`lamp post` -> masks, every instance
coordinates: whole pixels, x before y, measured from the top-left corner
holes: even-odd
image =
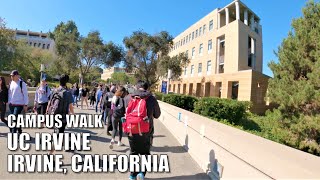
[[[44,64],[41,64],[40,69],[41,76],[40,77],[40,83],[42,80],[43,74],[45,70],[45,68]]]
[[[79,73],[79,85],[83,85],[82,84],[83,79],[82,81],[83,76],[82,73]]]
[[[172,76],[172,70],[170,69],[168,69],[168,78],[167,76],[168,80],[167,89],[167,94],[169,94],[170,80]]]

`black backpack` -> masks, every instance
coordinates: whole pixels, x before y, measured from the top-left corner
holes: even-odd
[[[51,98],[47,114],[54,114],[52,115],[60,114],[64,116],[67,114],[68,110],[68,104],[66,102],[64,95],[67,91],[68,90],[61,88],[63,89],[57,89],[51,96]]]
[[[103,97],[102,101],[104,109],[105,108],[111,108],[111,101],[109,101],[109,92],[105,92],[107,93],[104,93],[102,99]]]
[[[113,117],[117,118],[121,118],[124,117],[125,111],[124,99],[122,98],[118,98],[118,99],[115,105],[115,108],[113,112]]]

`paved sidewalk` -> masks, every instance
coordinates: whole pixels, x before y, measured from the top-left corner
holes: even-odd
[[[64,164],[68,171],[67,175],[55,173],[7,173],[7,154],[45,154],[48,152],[39,151],[35,151],[35,146],[31,144],[31,149],[26,152],[21,151],[21,150],[14,152],[9,151],[7,147],[7,138],[8,128],[2,123],[0,123],[0,151],[2,155],[0,158],[0,179],[128,179],[129,173],[121,173],[116,171],[115,173],[73,173],[71,170],[71,156],[74,154],[129,154],[129,145],[126,136],[122,140],[125,146],[119,147],[115,145],[113,150],[109,149],[110,136],[107,136],[105,129],[67,129],[66,132],[87,132],[91,133],[91,143],[92,151],[67,153],[67,152],[62,151],[58,153],[64,155]],[[171,133],[159,122],[155,119],[155,138],[151,154],[167,154],[169,158],[170,169],[171,173],[148,173],[146,177],[150,179],[209,179],[207,175],[205,174],[191,157],[178,143]],[[28,132],[34,139],[35,136],[35,132],[52,132],[52,129],[25,129],[24,132]],[[93,114],[94,110],[80,110],[76,108],[76,113],[86,113]]]

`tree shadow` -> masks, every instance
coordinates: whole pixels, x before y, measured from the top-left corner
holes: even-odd
[[[210,178],[207,174],[203,173],[197,173],[199,174],[192,175],[188,175],[176,176],[172,177],[156,178],[149,178],[147,179],[158,180],[180,180],[178,179],[183,180],[196,180],[194,179],[201,180],[210,180]]]
[[[261,129],[260,126],[254,121],[249,118],[244,118],[246,119],[242,119],[236,124],[242,126],[244,130],[250,130],[259,131],[260,133]]]
[[[218,161],[215,157],[215,153],[213,149],[212,149],[209,154],[209,161],[208,168],[206,173],[212,178],[210,179],[215,179],[220,180],[220,179],[222,176],[223,171],[223,167]]]
[[[151,149],[151,151],[156,152],[165,152],[180,153],[187,153],[185,149],[181,146],[164,146],[160,147],[152,146]]]
[[[163,137],[167,137],[164,135],[155,135],[152,137],[156,138]]]
[[[131,150],[129,149],[131,148],[125,148],[127,149],[119,150],[114,150],[112,151],[122,153],[126,153]]]

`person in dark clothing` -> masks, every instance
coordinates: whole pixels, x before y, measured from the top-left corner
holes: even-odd
[[[125,113],[125,107],[124,98],[126,94],[126,90],[125,88],[120,86],[115,95],[112,101],[114,102],[112,102],[115,106],[112,116],[112,122],[113,128],[112,135],[112,139],[110,142],[110,146],[109,144],[110,149],[112,149],[115,142],[115,137],[118,130],[119,132],[119,137],[118,146],[122,146],[123,145],[121,141],[122,139],[123,132],[121,118],[124,117]]]
[[[93,107],[96,101],[96,90],[97,89],[93,88],[90,94],[90,98],[89,96],[90,100],[90,106]]]
[[[83,109],[83,101],[85,101],[87,108],[88,109],[89,109],[88,100],[89,93],[89,89],[84,85],[82,88],[82,90],[81,97],[82,95],[81,102],[81,109]]]
[[[78,100],[79,92],[79,87],[77,83],[76,82],[73,88],[73,92],[72,90],[73,94],[72,93],[73,97],[73,105],[75,105],[75,103],[78,108],[78,102],[77,104]]]
[[[148,83],[139,80],[136,86],[137,90],[133,93],[132,92],[131,97],[135,97],[138,96],[142,98],[146,99],[147,113],[148,118],[150,125],[150,129],[148,133],[142,133],[142,135],[138,134],[132,134],[132,136],[128,135],[128,138],[130,146],[130,155],[150,155],[150,151],[152,144],[153,140],[154,126],[153,119],[155,118],[159,118],[161,114],[161,111],[158,103],[155,97],[148,91],[146,90],[149,88]],[[146,172],[131,172],[130,175],[129,179],[136,179],[137,177],[141,179],[144,179]],[[129,104],[124,105],[127,107],[128,105]]]
[[[53,132],[61,134],[65,132],[66,124],[67,126],[66,118],[66,114],[74,114],[74,111],[72,103],[73,101],[72,97],[72,93],[67,89],[66,85],[69,80],[69,76],[67,75],[62,75],[59,80],[60,81],[60,85],[53,93],[53,94],[61,92],[63,92],[63,95],[62,99],[63,103],[59,104],[59,107],[61,104],[65,108],[64,111],[66,113],[61,113],[62,117],[62,126],[58,128],[59,127],[55,127]],[[48,112],[51,107],[50,106],[52,105],[51,102],[53,99],[51,99],[48,106],[47,111]],[[49,153],[49,155],[53,154],[55,151],[54,147]]]
[[[8,89],[6,85],[6,83],[4,77],[0,76],[0,117],[1,121],[7,125],[8,125],[8,123],[6,119],[5,121],[6,105],[8,102]]]

